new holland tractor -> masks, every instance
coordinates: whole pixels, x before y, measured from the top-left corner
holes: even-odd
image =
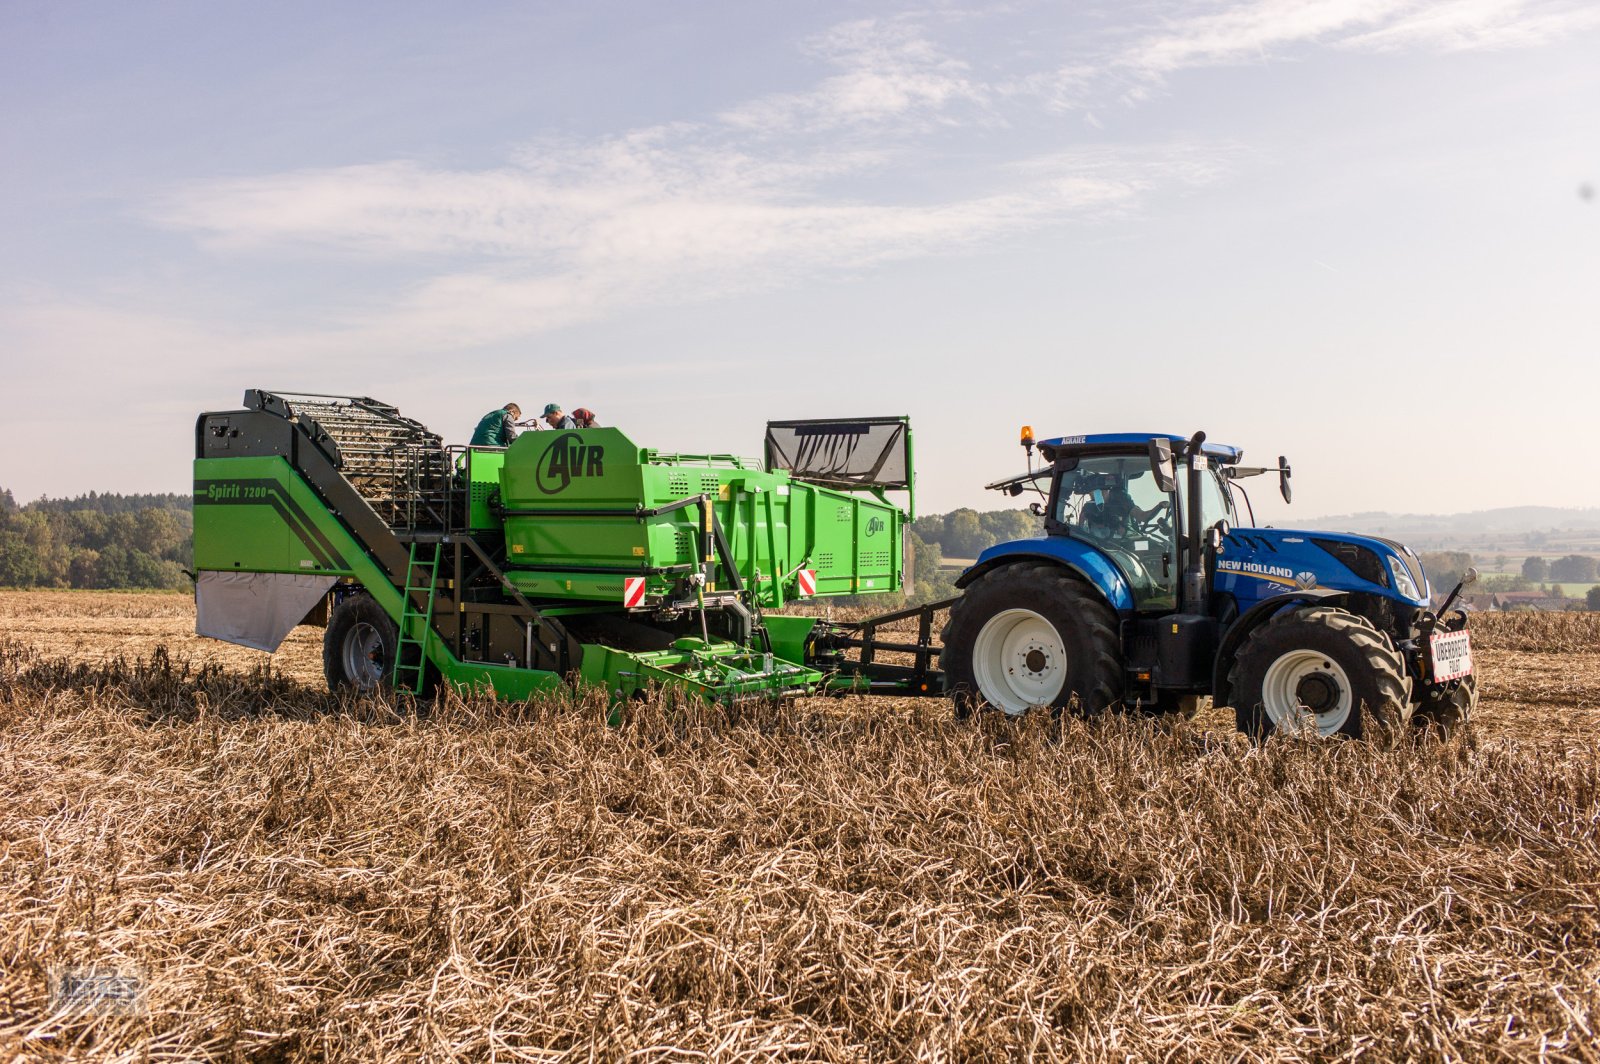
[[[1063,437],[1038,444],[1045,466],[991,485],[1016,496],[1035,488],[1043,535],[990,548],[959,579],[962,596],[853,622],[776,611],[808,600],[898,592],[905,578],[905,531],[915,511],[911,427],[904,417],[770,422],[762,461],[642,448],[617,428],[526,432],[505,448],[451,446],[394,407],[369,398],[247,391],[242,409],[201,414],[196,427],[194,542],[198,633],[271,652],[298,623],[324,624],[324,669],[331,688],[477,689],[516,699],[567,685],[605,689],[614,704],[672,687],[718,702],[844,692],[953,698],[960,714],[987,706],[1015,715],[1036,708],[1191,710],[1206,696],[1237,709],[1240,728],[1257,737],[1290,726],[1359,736],[1368,717],[1414,715],[1448,728],[1470,714],[1475,696],[1464,613],[1429,609],[1427,579],[1414,553],[1385,539],[1238,526],[1237,480],[1269,470],[1242,467],[1238,449],[1160,434]],[[948,610],[941,647],[934,620]],[[1277,471],[1287,499],[1289,468]]]
[[[1406,546],[1380,537],[1244,526],[1235,499],[1249,503],[1239,480],[1275,472],[1285,502],[1291,498],[1289,465],[1246,467],[1236,447],[1172,435],[1135,433],[1059,437],[1038,443],[1044,466],[990,485],[1015,496],[1036,489],[1043,535],[991,547],[961,577],[943,638],[942,667],[960,711],[986,703],[1013,715],[1037,706],[1077,705],[1091,713],[1118,702],[1164,711],[1192,711],[1205,696],[1235,709],[1239,730],[1258,738],[1280,728],[1359,736],[1368,722],[1431,724],[1445,731],[1468,718],[1477,700],[1466,614],[1452,609],[1461,585],[1435,611],[1421,560]],[[1033,432],[1025,427],[1022,438],[1032,466]]]

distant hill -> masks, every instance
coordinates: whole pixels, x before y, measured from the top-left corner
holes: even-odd
[[[1600,530],[1600,508],[1565,508],[1542,506],[1519,506],[1441,515],[1380,512],[1367,512],[1319,517],[1308,520],[1292,519],[1296,525],[1387,535],[1463,536],[1493,534],[1515,534],[1555,530]]]

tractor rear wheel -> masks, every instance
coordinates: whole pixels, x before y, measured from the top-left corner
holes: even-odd
[[[344,598],[334,609],[324,636],[324,669],[330,690],[336,692],[347,686],[361,691],[371,691],[390,684],[398,643],[398,629],[386,611],[367,594],[361,593]]]
[[[1313,726],[1319,736],[1363,737],[1364,719],[1389,720],[1402,727],[1410,715],[1409,683],[1401,656],[1365,618],[1329,606],[1283,611],[1252,631],[1239,651],[1229,676],[1238,729],[1258,740],[1278,730],[1294,731]]]
[[[1015,717],[1038,705],[1058,710],[1072,706],[1091,713],[1105,709],[1121,696],[1122,674],[1116,616],[1095,590],[1067,570],[1048,563],[1016,563],[990,571],[972,584],[954,605],[942,638],[941,662],[949,677],[958,716],[965,717],[986,704]]]
[[[1475,675],[1467,675],[1452,689],[1428,691],[1417,705],[1411,719],[1412,725],[1420,730],[1432,732],[1443,738],[1452,735],[1469,722],[1478,700]]]

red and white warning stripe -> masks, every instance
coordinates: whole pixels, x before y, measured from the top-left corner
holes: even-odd
[[[625,608],[631,609],[641,606],[644,600],[647,580],[645,577],[625,577],[623,587],[623,603]]]
[[[816,571],[809,569],[799,569],[797,573],[798,594],[803,597],[816,595]]]

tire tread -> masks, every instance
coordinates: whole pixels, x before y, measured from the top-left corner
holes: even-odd
[[[1358,705],[1352,714],[1353,734],[1360,735],[1362,713],[1380,713],[1392,705],[1398,712],[1402,726],[1411,718],[1411,682],[1406,672],[1403,658],[1387,636],[1380,632],[1365,618],[1337,607],[1316,606],[1311,608],[1285,609],[1251,631],[1239,648],[1229,672],[1229,677],[1239,730],[1254,735],[1263,735],[1271,731],[1271,725],[1258,705],[1258,693],[1242,694],[1250,688],[1245,681],[1249,661],[1278,631],[1291,624],[1317,624],[1337,633],[1354,645],[1358,654],[1366,663],[1378,689],[1378,706]]]
[[[1086,581],[1060,566],[1046,562],[1018,562],[993,570],[981,576],[953,606],[940,638],[944,648],[941,663],[952,679],[958,715],[969,715],[982,700],[975,691],[971,658],[972,649],[985,616],[979,616],[983,601],[992,597],[1014,600],[1018,605],[1051,601],[1073,614],[1083,626],[1093,663],[1087,690],[1071,691],[1064,688],[1059,708],[1075,694],[1082,710],[1093,714],[1114,705],[1121,697],[1123,679],[1117,616]]]

